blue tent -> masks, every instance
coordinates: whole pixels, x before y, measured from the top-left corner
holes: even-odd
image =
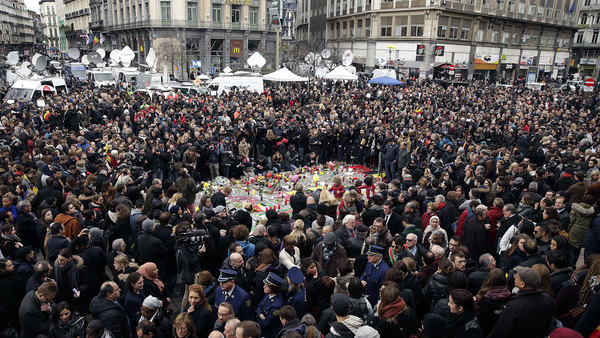
[[[370,81],[367,82],[370,84],[392,85],[399,85],[404,84],[404,83],[395,79],[391,77],[386,76],[382,76],[370,80]]]

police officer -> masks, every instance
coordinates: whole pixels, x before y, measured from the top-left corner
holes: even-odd
[[[385,275],[389,267],[382,259],[383,248],[378,246],[371,245],[367,253],[367,257],[368,261],[367,266],[361,277],[362,284],[366,289],[366,295],[372,306],[377,303],[379,296],[379,291],[385,278]]]
[[[270,272],[266,279],[263,280],[264,284],[263,288],[265,295],[258,307],[256,313],[258,318],[257,322],[261,328],[262,336],[266,338],[275,338],[281,329],[282,325],[279,316],[279,310],[284,304],[284,300],[280,293],[280,288],[284,281],[274,273]]]
[[[237,272],[233,270],[221,269],[218,281],[220,285],[215,294],[214,314],[222,302],[228,302],[233,306],[236,317],[243,321],[244,320],[253,320],[254,317],[249,294],[240,287],[237,287],[235,283],[235,279]]]
[[[304,276],[300,268],[293,266],[289,269],[287,278],[289,287],[286,299],[288,305],[292,306],[296,311],[298,317],[300,318],[307,313],[306,292],[304,288]]]

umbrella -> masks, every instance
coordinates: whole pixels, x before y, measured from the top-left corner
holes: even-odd
[[[403,82],[387,76],[382,76],[370,80],[368,83],[371,84],[392,85],[399,85],[403,84]]]

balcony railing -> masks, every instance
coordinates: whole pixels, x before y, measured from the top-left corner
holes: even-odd
[[[139,28],[164,27],[183,28],[217,29],[245,30],[248,31],[263,31],[274,32],[276,26],[241,23],[222,22],[204,21],[180,20],[144,20],[115,25],[106,25],[106,29],[109,31],[124,30]]]
[[[89,28],[92,29],[99,29],[103,28],[104,22],[103,24],[103,20],[97,20],[99,21],[91,22],[89,24]]]

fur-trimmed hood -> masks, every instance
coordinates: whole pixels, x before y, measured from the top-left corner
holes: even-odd
[[[589,217],[593,216],[594,212],[594,207],[588,204],[584,203],[575,203],[573,204],[572,205],[572,210],[577,212],[585,216]]]
[[[83,259],[79,256],[78,255],[74,255],[73,254],[72,259],[75,263],[77,268],[79,268],[83,267],[84,263]],[[53,264],[55,265],[59,264],[58,259],[58,257]]]
[[[118,281],[119,280],[123,282],[127,282],[126,281],[130,273],[137,271],[139,267],[139,265],[133,262],[128,262],[126,266],[125,267],[124,272],[120,273],[117,274]]]

